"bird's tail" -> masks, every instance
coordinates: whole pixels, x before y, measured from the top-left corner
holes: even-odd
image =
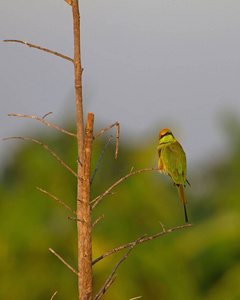
[[[184,187],[183,185],[177,185],[178,192],[179,194],[181,204],[182,203],[184,207],[185,219],[186,222],[188,222],[188,218],[186,208],[187,201],[186,199]]]

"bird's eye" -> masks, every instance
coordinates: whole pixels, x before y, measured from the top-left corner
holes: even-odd
[[[160,139],[168,135],[169,135],[173,136],[170,130],[162,130],[159,135],[159,139]]]
[[[162,137],[164,136],[171,135],[171,132],[166,132]]]

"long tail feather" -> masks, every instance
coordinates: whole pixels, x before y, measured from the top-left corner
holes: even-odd
[[[189,222],[187,214],[186,205],[185,203],[184,205],[184,209],[185,217],[185,221],[188,223]]]
[[[187,202],[185,194],[184,186],[182,185],[178,185],[177,187],[179,195],[180,201],[183,204],[184,208],[185,217],[185,221],[188,222],[188,219],[186,207]]]
[[[187,204],[187,202],[185,194],[184,186],[180,184],[178,186],[177,184],[178,194],[179,192],[180,201],[183,205],[186,204]]]

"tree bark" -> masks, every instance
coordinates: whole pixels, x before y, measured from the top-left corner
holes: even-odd
[[[83,70],[81,64],[80,40],[80,17],[78,4],[78,0],[73,0],[72,3],[73,24],[74,38],[74,63],[75,85],[76,108],[77,122],[77,126],[78,148],[78,156],[80,163],[81,161],[80,167],[83,163],[84,140],[84,128],[83,117],[82,84],[82,72]],[[80,174],[77,175],[82,175],[83,169],[79,167]]]
[[[84,159],[83,168],[83,180],[79,183],[81,186],[81,198],[78,198],[77,211],[77,218],[83,220],[83,222],[78,222],[78,271],[79,275],[78,279],[79,295],[79,300],[92,300],[92,248],[91,237],[92,233],[91,222],[90,197],[90,178],[91,156],[93,137],[93,127],[94,115],[89,112],[85,131]]]
[[[91,155],[93,136],[93,123],[94,117],[92,113],[88,114],[88,118],[84,136],[83,108],[82,93],[82,73],[80,45],[80,18],[78,0],[73,0],[72,3],[73,25],[74,37],[74,61],[75,83],[76,110],[77,124],[78,162],[77,204],[77,219],[82,220],[84,222],[77,221],[78,239],[78,278],[79,300],[92,300],[92,256],[91,233],[91,222],[90,199],[90,177]]]

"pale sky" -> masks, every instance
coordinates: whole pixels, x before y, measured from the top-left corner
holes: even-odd
[[[174,0],[120,0],[84,0],[80,1],[82,64],[84,69],[83,80],[85,114],[92,111],[95,115],[95,126],[107,126],[117,121],[121,124],[121,139],[131,139],[131,143],[136,146],[142,146],[147,141],[153,143],[153,149],[158,143],[158,132],[164,127],[169,127],[183,146],[188,158],[188,164],[200,163],[206,160],[210,161],[225,151],[226,140],[222,132],[220,117],[232,110],[236,115],[240,115],[240,1],[226,0]],[[41,117],[49,111],[54,111],[53,115],[46,120],[60,126],[63,116],[66,120],[69,113],[72,117],[75,107],[73,92],[73,68],[71,63],[49,54],[18,44],[1,42],[5,39],[18,39],[50,49],[71,57],[73,52],[71,7],[63,0],[1,0],[0,5],[0,91],[1,99],[0,122],[0,138],[19,135],[27,136],[24,131],[26,127],[32,130],[29,137],[34,137],[34,130],[42,128],[48,132],[48,128],[32,120],[6,117],[7,113],[17,113],[35,115]],[[0,161],[7,157],[9,149],[17,146],[17,141],[1,142]]]

